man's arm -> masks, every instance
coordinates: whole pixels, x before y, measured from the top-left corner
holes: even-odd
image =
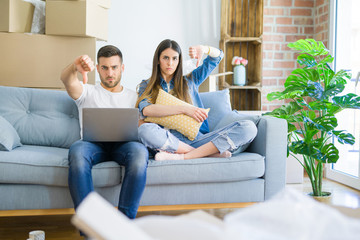
[[[75,100],[77,99],[81,96],[83,89],[83,87],[79,80],[77,76],[77,72],[81,72],[83,79],[83,83],[86,84],[87,82],[87,73],[93,70],[94,70],[94,64],[90,57],[86,55],[84,55],[76,58],[74,62],[70,64],[62,71],[60,79],[61,79],[70,97],[71,97]]]

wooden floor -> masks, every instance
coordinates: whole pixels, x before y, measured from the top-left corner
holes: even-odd
[[[83,239],[79,235],[77,230],[70,224],[71,214],[66,214],[64,215],[25,216],[0,217],[0,240],[26,240],[28,237],[28,232],[35,230],[43,230],[46,234],[46,240],[50,240]],[[333,195],[331,202],[331,204],[353,208],[360,208],[360,191],[350,188],[338,183],[325,179],[323,187],[325,191],[331,191]],[[238,209],[231,205],[213,205],[212,208],[203,210],[216,216],[222,218],[227,214]],[[152,211],[143,207],[143,211],[138,213],[138,217],[155,214],[158,215],[178,215],[186,213],[194,209],[184,210],[164,210],[166,209]],[[306,177],[303,184],[287,184],[286,188],[294,188],[305,193],[311,192],[310,182]],[[196,205],[195,208],[201,208],[201,205]],[[238,205],[241,207],[245,207],[249,205]]]

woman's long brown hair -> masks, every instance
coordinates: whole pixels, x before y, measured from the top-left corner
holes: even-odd
[[[169,48],[173,49],[175,51],[179,54],[179,63],[174,73],[174,87],[171,92],[171,94],[182,100],[191,104],[192,102],[189,94],[187,82],[183,79],[182,55],[180,47],[178,43],[170,39],[166,39],[161,42],[158,46],[155,52],[153,59],[153,64],[152,73],[147,86],[142,95],[138,97],[136,104],[136,108],[143,99],[147,99],[154,104],[158,95],[159,91],[161,87],[160,82],[160,78],[161,74],[159,61],[161,53],[165,50]]]

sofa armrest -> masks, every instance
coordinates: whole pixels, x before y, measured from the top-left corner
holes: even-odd
[[[257,153],[265,157],[265,172],[264,176],[265,184],[265,194],[264,199],[267,200],[285,187],[286,177],[286,169],[287,147],[287,124],[286,120],[267,116],[262,116],[258,124],[258,133],[256,137],[247,150],[247,151]]]

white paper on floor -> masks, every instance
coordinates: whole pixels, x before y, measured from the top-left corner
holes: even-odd
[[[114,232],[121,233],[125,236],[128,229],[134,232],[137,228],[141,233],[137,239],[178,240],[178,239],[197,240],[201,239],[212,240],[283,240],[306,240],[310,239],[325,240],[345,239],[350,240],[354,239],[358,240],[360,235],[360,219],[351,218],[342,214],[335,209],[322,203],[317,202],[304,194],[292,189],[286,189],[268,201],[250,206],[226,215],[223,221],[203,211],[196,211],[189,214],[177,216],[148,216],[139,218],[131,221],[124,217],[118,218],[118,212],[114,207],[108,208],[117,213],[113,215],[111,222],[112,227],[107,226],[107,231],[114,228]],[[96,225],[94,221],[95,216],[88,213],[95,206],[93,204],[89,208],[83,207],[87,215],[79,216],[83,222],[91,222]],[[96,218],[100,226],[104,219],[109,219],[106,215],[98,211]],[[108,240],[125,239],[115,234],[113,238],[103,238]],[[104,236],[99,228],[98,236]],[[132,228],[127,228],[131,224]],[[92,219],[86,219],[91,216]]]
[[[280,193],[270,200],[245,209],[228,214],[224,219],[224,222],[229,239],[244,239],[259,240],[267,239],[286,240],[290,239],[294,240],[307,239],[327,240],[348,239],[359,239],[360,233],[360,219],[351,218],[344,215],[335,209],[322,203],[320,203],[307,196],[293,189],[287,189]]]

